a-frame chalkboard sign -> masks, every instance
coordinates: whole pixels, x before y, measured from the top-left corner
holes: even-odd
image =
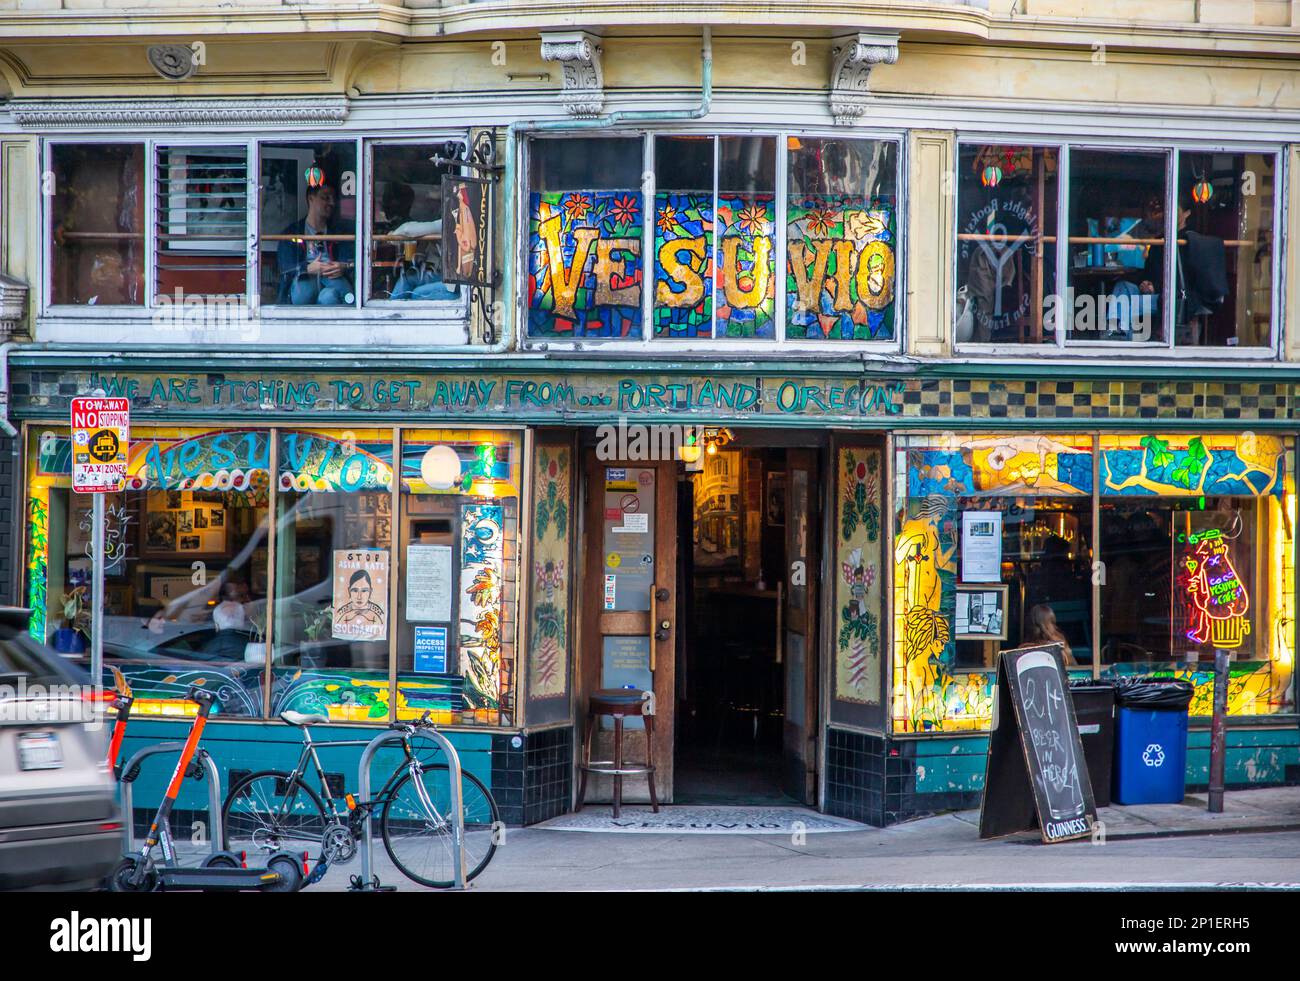
[[[999,658],[995,726],[990,737],[980,818],[979,838],[990,838],[1039,827],[1044,842],[1051,843],[1089,836],[1096,820],[1096,809],[1079,735],[1060,644],[1048,644],[1003,651]]]

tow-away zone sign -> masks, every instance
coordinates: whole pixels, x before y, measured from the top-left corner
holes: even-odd
[[[129,437],[129,400],[125,398],[74,397],[71,401],[72,460],[72,489],[85,494],[122,491],[125,483]]]

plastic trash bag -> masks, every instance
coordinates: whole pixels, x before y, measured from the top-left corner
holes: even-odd
[[[1118,678],[1115,683],[1117,705],[1124,707],[1151,710],[1169,710],[1186,711],[1194,694],[1194,687],[1191,682],[1171,678],[1153,677]]]

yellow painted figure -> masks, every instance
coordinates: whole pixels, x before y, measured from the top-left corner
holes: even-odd
[[[939,724],[941,714],[934,703],[939,674],[938,659],[950,639],[950,625],[941,612],[942,590],[940,571],[952,564],[955,546],[943,551],[933,519],[924,517],[910,519],[904,522],[896,543],[895,556],[899,610],[903,611],[901,628],[903,668],[903,692],[907,718],[915,732],[925,718]]]

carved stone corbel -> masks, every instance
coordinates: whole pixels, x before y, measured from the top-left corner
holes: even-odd
[[[560,63],[563,75],[562,102],[570,115],[577,118],[589,118],[600,114],[604,105],[603,76],[599,38],[586,32],[542,32],[541,37],[541,56],[544,61]]]
[[[24,320],[29,289],[26,284],[7,276],[0,275],[0,341],[9,341],[26,332]]]
[[[829,102],[836,125],[855,125],[865,113],[869,92],[868,81],[872,69],[878,64],[895,64],[899,55],[899,35],[859,33],[854,37],[845,38],[832,49],[833,61]]]

